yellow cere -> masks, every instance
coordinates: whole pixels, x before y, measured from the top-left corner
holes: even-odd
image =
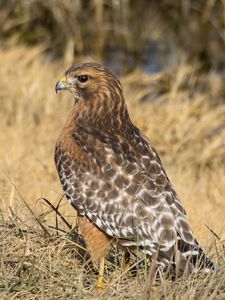
[[[64,75],[60,80],[60,82],[65,83],[67,83],[67,77]]]

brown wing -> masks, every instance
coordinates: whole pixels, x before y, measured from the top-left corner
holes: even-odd
[[[177,241],[181,251],[198,256],[200,251],[186,219],[186,214],[169,180],[155,151],[147,140],[141,137],[138,130],[130,138],[129,144],[123,137],[108,134],[92,128],[79,128],[67,141],[64,145],[58,144],[56,148],[55,160],[62,185],[67,197],[80,214],[85,215],[100,228],[112,237],[116,237],[123,246],[138,246],[146,248],[150,256],[154,253],[159,245],[163,256],[169,260],[173,249]]]

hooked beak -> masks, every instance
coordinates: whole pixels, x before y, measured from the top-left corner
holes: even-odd
[[[56,83],[55,88],[56,94],[59,90],[63,90],[67,88],[67,80],[66,76],[64,76]]]

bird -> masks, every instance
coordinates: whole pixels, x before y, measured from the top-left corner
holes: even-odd
[[[172,274],[176,272],[180,275],[193,272],[196,268],[210,270],[214,268],[214,264],[204,252],[197,241],[189,224],[186,212],[174,188],[169,179],[159,156],[149,140],[132,122],[128,110],[120,81],[110,70],[101,64],[91,62],[72,66],[56,84],[55,91],[68,90],[73,97],[73,107],[57,140],[55,148],[55,163],[64,193],[71,204],[77,212],[78,225],[93,263],[99,267],[99,273],[97,284],[97,288],[104,288],[104,277],[105,259],[114,243],[129,253],[138,250],[144,252],[151,261],[155,260],[158,266]]]

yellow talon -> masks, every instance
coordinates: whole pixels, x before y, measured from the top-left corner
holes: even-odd
[[[105,288],[104,275],[104,267],[105,261],[104,257],[101,257],[100,262],[99,272],[99,276],[97,282],[97,288],[99,289],[103,289]]]
[[[97,289],[105,289],[105,287],[104,278],[101,276],[99,276],[97,283]]]

